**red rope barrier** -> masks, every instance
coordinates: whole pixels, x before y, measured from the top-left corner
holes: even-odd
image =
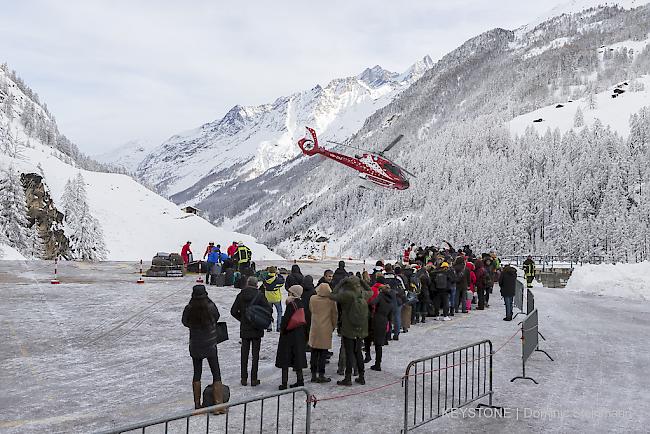
[[[471,361],[467,361],[464,363],[453,364],[427,371],[420,372],[416,374],[406,374],[398,380],[379,386],[368,389],[361,390],[345,394],[329,396],[324,398],[318,398],[314,395],[310,395],[307,399],[306,403],[313,403],[314,408],[318,402],[332,400],[343,399],[354,396],[370,393],[387,388],[399,383],[403,383],[404,380],[410,377],[418,376],[446,370],[455,367],[466,365],[468,363],[472,363],[485,358],[493,356],[499,351],[520,333],[520,330],[518,330],[492,353],[481,357],[472,357]]]

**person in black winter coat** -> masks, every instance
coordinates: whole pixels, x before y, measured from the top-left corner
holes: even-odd
[[[387,284],[380,287],[380,291],[376,298],[370,302],[373,311],[372,316],[372,336],[375,348],[375,363],[369,368],[376,371],[381,371],[381,365],[383,353],[382,347],[387,345],[387,336],[386,332],[393,310],[394,303],[391,289]]]
[[[276,356],[275,366],[282,369],[282,382],[279,389],[284,390],[287,388],[289,368],[293,368],[296,373],[297,381],[289,387],[299,387],[304,386],[304,379],[302,370],[307,367],[306,348],[307,343],[305,339],[304,324],[288,331],[287,327],[291,319],[295,312],[304,307],[301,297],[303,290],[301,286],[295,285],[288,289],[289,295],[286,300],[286,308],[281,321],[279,338]]]
[[[513,267],[507,264],[502,271],[499,280],[500,291],[504,301],[506,313],[505,321],[511,321],[513,314],[513,301],[515,293],[515,288],[517,280],[517,270]]]
[[[344,279],[348,277],[348,273],[345,269],[345,262],[343,261],[339,261],[338,266],[338,267],[334,272],[334,274],[332,280],[329,287],[336,288],[340,282]]]
[[[266,299],[264,293],[257,288],[258,280],[254,277],[248,277],[245,286],[236,297],[230,312],[232,316],[240,322],[240,337],[242,341],[241,348],[241,385],[247,385],[248,373],[248,360],[251,347],[252,348],[251,387],[261,384],[258,378],[258,368],[261,343],[261,339],[264,335],[264,330],[255,327],[248,319],[246,315],[247,308],[252,304],[259,305],[263,307],[272,315],[272,308]]]
[[[309,304],[311,296],[316,295],[316,292],[313,281],[313,277],[310,275],[305,275],[303,281],[302,285],[303,291],[301,298],[305,311],[305,315],[306,323],[305,327],[306,339],[307,343],[309,341],[309,337],[311,326],[311,312]]]
[[[463,313],[467,313],[466,304],[466,296],[470,281],[470,276],[469,271],[466,267],[464,257],[458,256],[455,261],[453,267],[456,274],[456,295],[453,307],[451,308],[458,312],[460,307]]]
[[[285,290],[295,285],[300,285],[302,286],[304,278],[299,266],[295,263],[291,268],[291,273],[286,277],[285,284]]]
[[[203,359],[207,359],[210,367],[213,379],[213,396],[215,404],[223,404],[223,391],[217,349],[217,342],[218,338],[216,325],[220,317],[218,309],[214,303],[209,298],[204,285],[194,285],[190,302],[184,309],[182,316],[182,322],[184,326],[189,328],[189,350],[193,363],[194,372],[192,384],[195,408],[201,408],[201,380]],[[216,414],[224,412],[219,410]]]
[[[415,323],[421,322],[425,323],[428,310],[431,303],[430,291],[431,281],[428,272],[422,267],[414,276],[419,280],[419,287],[420,291],[418,294],[418,302],[415,307]]]
[[[449,296],[451,289],[450,276],[448,272],[448,262],[443,262],[439,268],[434,270],[430,275],[432,285],[435,289],[435,295],[434,302],[435,308],[434,317],[438,315],[442,308],[443,320],[450,320],[449,316]]]

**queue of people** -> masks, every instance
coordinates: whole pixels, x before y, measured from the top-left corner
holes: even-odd
[[[331,360],[334,332],[341,338],[337,373],[343,377],[336,384],[347,387],[365,383],[366,364],[372,362],[370,370],[381,371],[385,345],[398,340],[401,333],[408,333],[411,326],[424,323],[427,319],[449,321],[456,315],[469,313],[473,309],[482,310],[490,307],[489,301],[494,283],[499,282],[506,309],[506,321],[512,320],[512,304],[517,273],[509,264],[502,268],[494,253],[475,256],[467,246],[462,249],[415,248],[413,244],[403,255],[403,261],[394,264],[377,261],[371,273],[365,271],[354,274],[347,271],[345,261],[340,261],[336,270],[326,270],[314,286],[314,277],[302,274],[299,265],[294,264],[286,279],[272,266],[266,269],[266,278],[260,282],[256,276],[247,276],[230,310],[231,316],[240,322],[241,356],[241,384],[255,387],[261,383],[258,373],[261,343],[266,332],[273,332],[273,322],[279,335],[274,366],[281,370],[280,390],[305,385],[304,370],[309,369],[313,383],[327,383],[333,380],[326,375],[326,366]],[[183,324],[190,328],[190,351],[195,367],[193,387],[196,406],[200,380],[202,358],[207,358],[213,375],[213,384],[221,385],[216,345],[212,349],[211,326],[219,317],[218,309],[207,297],[203,285],[197,285],[183,315]],[[254,310],[268,321],[263,326],[255,317]],[[294,371],[295,381],[290,384],[289,372]],[[214,401],[219,404],[222,397],[215,392]]]

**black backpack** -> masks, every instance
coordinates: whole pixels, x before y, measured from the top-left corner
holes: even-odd
[[[435,285],[436,289],[441,290],[445,290],[449,288],[447,273],[445,272],[437,272],[435,275]]]
[[[268,329],[272,322],[272,313],[262,305],[256,303],[261,294],[258,290],[256,295],[247,307],[245,312],[245,316],[248,321],[253,325],[253,327],[259,330],[264,330]]]

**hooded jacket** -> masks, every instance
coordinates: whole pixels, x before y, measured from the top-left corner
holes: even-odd
[[[338,314],[336,304],[329,296],[332,292],[330,286],[326,283],[321,283],[316,289],[316,294],[309,299],[309,308],[311,312],[311,326],[309,336],[309,344],[312,348],[321,349],[332,349],[332,336],[337,324]]]
[[[345,278],[336,289],[338,289],[328,296],[341,304],[341,336],[348,338],[365,338],[368,334],[368,308],[367,301],[372,295],[372,291],[369,285],[364,281],[354,276]],[[353,304],[357,302],[357,298],[361,298],[365,302],[361,306],[361,314],[362,318],[360,327],[354,327],[353,322],[358,322],[351,319],[351,309]]]
[[[285,288],[287,289],[294,285],[301,285],[302,287],[304,277],[301,272],[300,268],[297,264],[293,264],[291,269],[291,273],[287,277],[285,281]]]
[[[515,289],[517,278],[517,270],[513,267],[508,265],[503,268],[499,280],[500,292],[503,297],[513,297],[515,294]]]
[[[192,327],[189,322],[189,316],[192,300],[199,298],[207,297],[207,292],[199,294],[195,289],[189,304],[185,308],[182,315],[182,321],[183,325],[189,328],[189,350],[191,357],[200,359],[209,357],[216,355],[217,337],[217,331],[216,324],[220,318],[220,314],[215,304],[208,298],[208,309],[210,314],[211,320],[208,325],[201,327]]]
[[[263,282],[263,286],[267,300],[270,304],[277,303],[281,303],[282,299],[282,295],[281,291],[284,286],[285,282],[283,276],[279,274],[275,274],[271,273],[267,279]]]

